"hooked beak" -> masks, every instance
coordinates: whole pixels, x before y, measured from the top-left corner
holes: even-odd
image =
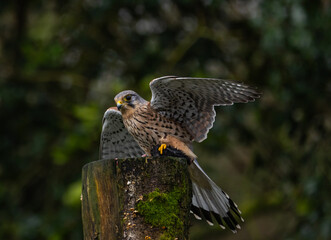
[[[122,106],[123,101],[122,103],[122,101],[117,101],[117,109],[120,110]]]

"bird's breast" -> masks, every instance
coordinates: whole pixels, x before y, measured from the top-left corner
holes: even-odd
[[[181,126],[170,120],[162,116],[148,106],[144,106],[139,108],[127,119],[123,118],[124,123],[126,127],[130,133],[135,139],[140,146],[145,152],[149,152],[154,146],[160,144],[160,140],[166,136],[171,135],[180,139],[188,140],[190,137],[185,130],[181,128]]]

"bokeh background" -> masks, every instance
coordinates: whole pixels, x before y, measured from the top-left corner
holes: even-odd
[[[331,239],[331,110],[331,8],[329,0],[233,0],[174,1],[168,0],[151,1],[95,0],[16,0],[0,2],[0,222],[0,239],[13,240],[45,239],[49,240],[82,239],[82,228],[80,210],[81,169],[84,164],[98,159],[99,138],[103,113],[109,107],[114,105],[113,98],[120,90],[133,89],[147,99],[151,98],[148,84],[153,78],[168,75],[224,78],[237,80],[260,88],[264,96],[257,102],[217,108],[217,118],[207,140],[194,146],[203,169],[238,203],[246,221],[237,235],[192,218],[191,239]]]

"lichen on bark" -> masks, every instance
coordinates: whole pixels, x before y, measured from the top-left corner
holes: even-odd
[[[164,240],[177,239],[183,239],[182,235],[184,231],[184,222],[182,216],[180,216],[181,210],[181,203],[186,200],[187,193],[188,189],[184,186],[180,187],[174,187],[173,190],[167,193],[162,193],[157,187],[154,191],[147,194],[137,203],[137,207],[138,213],[142,215],[145,221],[155,227],[158,227],[164,230],[164,231],[160,237],[160,239]]]
[[[150,158],[121,159],[116,160],[108,159],[90,163],[83,168],[83,197],[82,210],[84,230],[84,239],[151,239],[155,240],[176,239],[181,240],[188,239],[189,221],[189,213],[191,202],[191,185],[186,160],[172,157],[156,157],[149,159]],[[155,215],[159,219],[159,223],[147,216]],[[144,205],[145,199],[149,204]],[[141,209],[137,206],[141,204]]]

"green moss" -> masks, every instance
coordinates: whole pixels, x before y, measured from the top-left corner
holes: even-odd
[[[158,227],[165,230],[160,237],[161,240],[165,240],[177,238],[183,234],[184,224],[179,215],[180,215],[181,200],[185,194],[185,188],[174,187],[173,191],[166,193],[161,193],[159,189],[156,189],[152,192],[144,196],[143,200],[138,202],[137,207],[138,212],[144,217],[145,221],[155,227]]]

